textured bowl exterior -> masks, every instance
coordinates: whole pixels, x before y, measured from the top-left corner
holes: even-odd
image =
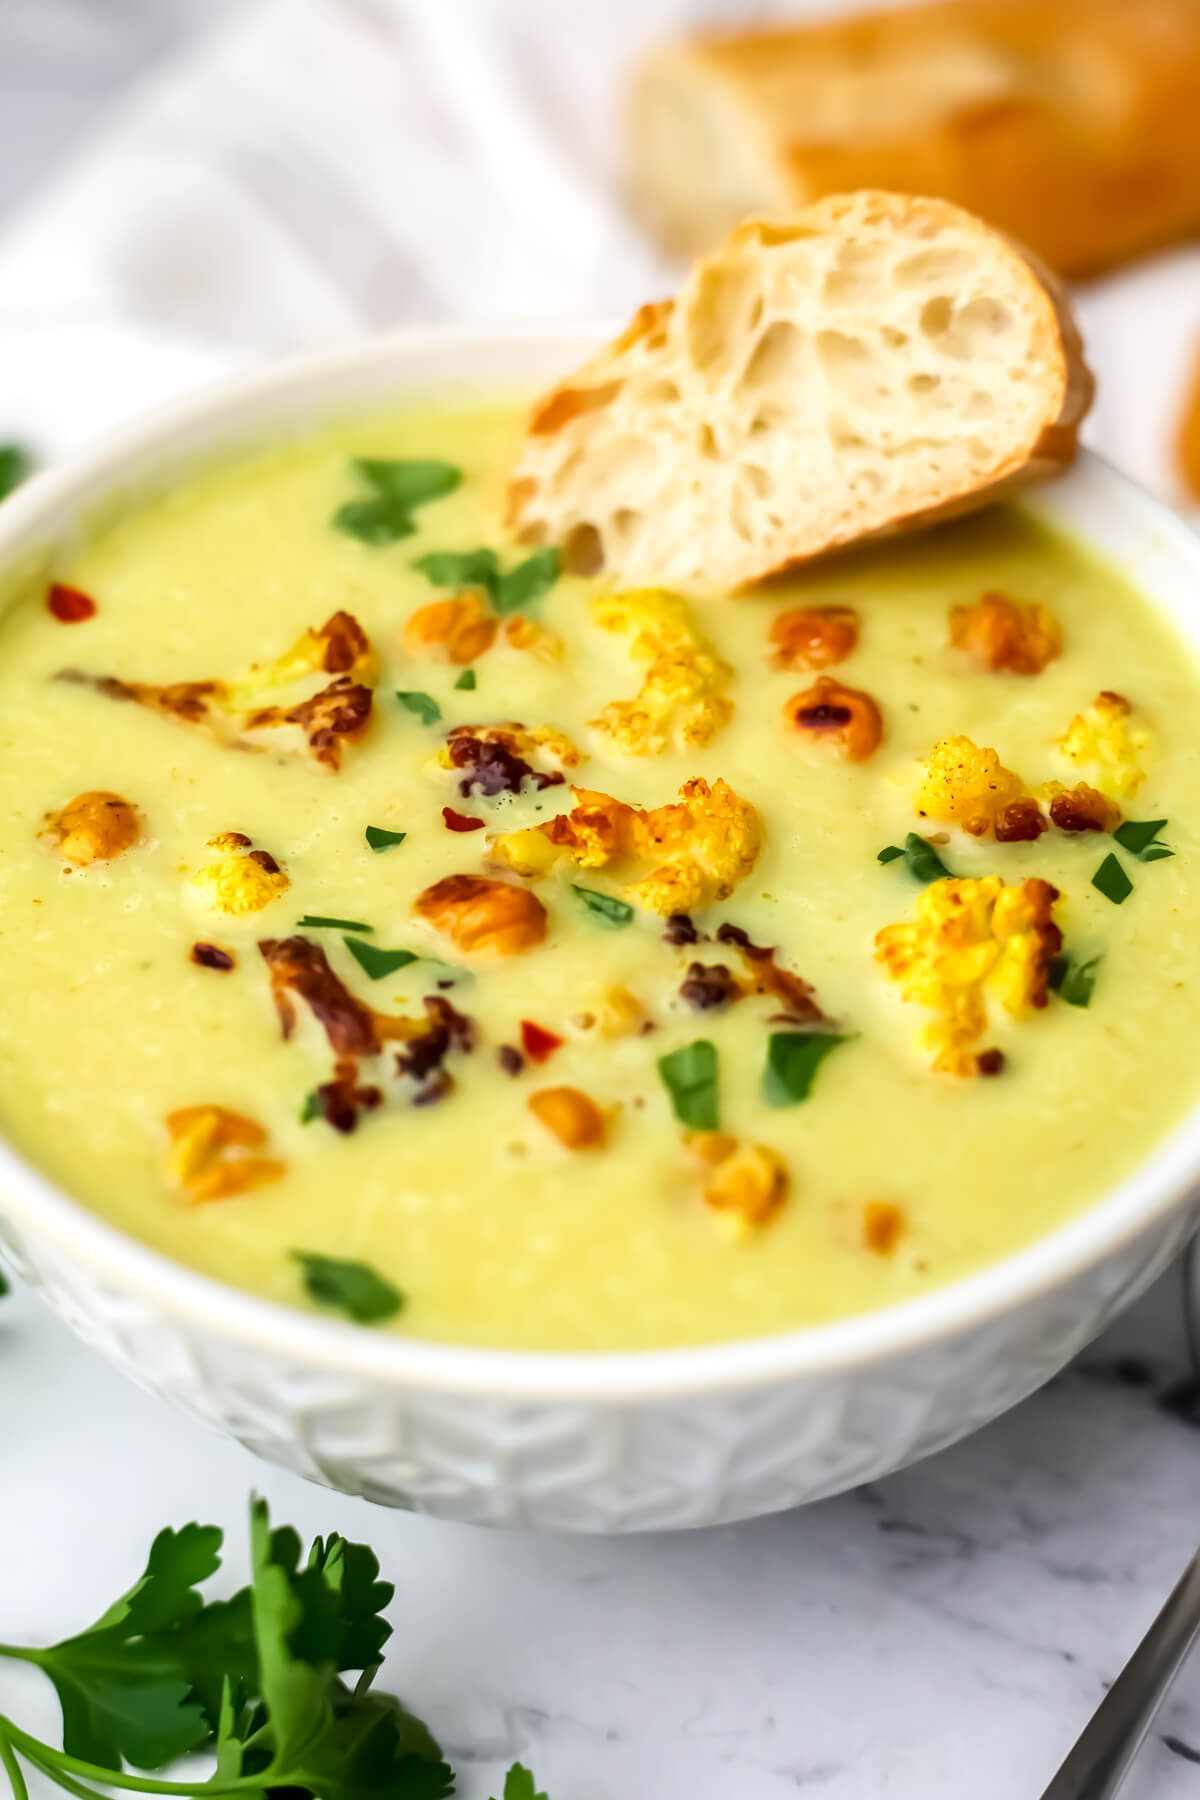
[[[416,1342],[277,1306],[222,1286],[158,1256],[99,1221],[0,1141],[0,1253],[74,1329],[138,1382],[260,1455],[311,1479],[376,1502],[475,1523],[553,1530],[620,1532],[718,1524],[799,1505],[875,1479],[978,1428],[1049,1379],[1170,1263],[1200,1221],[1200,1108],[1147,1162],[1089,1210],[1028,1249],[952,1286],[886,1311],[780,1337],[690,1350],[589,1356],[495,1352]],[[73,465],[35,479],[0,511],[0,567],[38,568],[97,508],[166,483],[221,449],[302,428],[316,417],[447,384],[517,388],[555,375],[606,333],[596,330],[408,333],[253,376],[129,433]],[[1040,503],[1045,514],[1119,561],[1196,643],[1200,638],[1200,544],[1177,519],[1091,457]]]

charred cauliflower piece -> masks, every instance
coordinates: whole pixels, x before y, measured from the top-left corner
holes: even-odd
[[[138,840],[140,826],[136,809],[119,795],[108,791],[98,790],[81,793],[59,810],[46,813],[43,835],[52,840],[61,859],[77,868],[113,859],[128,849]]]
[[[592,604],[593,621],[603,630],[631,637],[631,655],[647,668],[636,699],[610,702],[591,723],[628,754],[638,756],[661,754],[674,739],[681,747],[706,746],[731,716],[733,708],[725,693],[734,672],[695,628],[684,601],[661,589],[599,596]]]
[[[545,907],[535,895],[506,881],[464,873],[445,876],[417,895],[413,910],[452,943],[462,955],[484,952],[507,956],[519,953],[543,941],[547,927]]]
[[[478,589],[467,589],[456,596],[432,602],[421,607],[410,616],[404,628],[403,641],[405,651],[411,656],[446,661],[454,665],[468,665],[489,649],[496,635],[498,622],[485,596]]]
[[[1035,877],[1008,888],[998,876],[976,880],[948,878],[932,883],[917,899],[914,920],[885,927],[875,936],[875,958],[900,987],[903,999],[931,1008],[937,1016],[924,1032],[926,1042],[937,1052],[934,1068],[939,1072],[960,1075],[996,1072],[1003,1062],[999,1052],[971,1050],[988,1026],[987,995],[994,994],[1012,1017],[1019,1018],[1047,1004],[1050,962],[1061,946],[1062,936],[1052,917],[1059,890]]]
[[[204,890],[216,910],[227,915],[243,916],[260,912],[290,886],[290,880],[273,857],[266,851],[254,848],[251,840],[241,832],[218,833],[207,841],[207,847],[221,852],[223,859],[201,868],[194,877],[194,885]]]
[[[1144,779],[1141,757],[1149,742],[1147,731],[1129,722],[1134,711],[1131,703],[1118,693],[1102,690],[1086,713],[1077,714],[1056,742],[1056,748],[1068,761],[1089,774],[1096,787],[1112,799],[1125,799],[1135,794]]]
[[[994,831],[998,817],[1024,796],[1024,785],[1018,776],[1004,767],[994,749],[977,747],[969,738],[961,735],[939,741],[932,749],[913,800],[918,816],[957,824],[971,836],[982,837]]]
[[[1000,592],[987,592],[971,605],[953,605],[949,611],[950,646],[964,650],[979,665],[993,671],[1006,670],[1026,677],[1039,673],[1062,652],[1062,634],[1056,620],[1042,604],[1019,604]]]
[[[285,653],[264,668],[254,666],[240,682],[233,684],[231,694],[235,705],[252,705],[264,691],[289,686],[311,674],[322,673],[348,677],[351,682],[374,686],[378,679],[378,661],[370,641],[355,617],[347,611],[337,611],[319,628],[308,628]]]
[[[572,788],[573,809],[536,827],[496,837],[489,846],[490,859],[527,876],[542,876],[564,859],[577,868],[590,869],[633,858],[658,865],[623,889],[629,902],[662,915],[693,911],[728,897],[753,866],[763,839],[757,813],[720,778],[710,786],[702,777],[684,782],[676,802],[646,811],[595,791]]]

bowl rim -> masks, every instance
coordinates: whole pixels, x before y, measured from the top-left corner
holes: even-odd
[[[1117,1187],[1043,1237],[986,1267],[909,1300],[828,1323],[759,1337],[672,1348],[611,1351],[532,1351],[450,1343],[384,1332],[292,1307],[227,1285],[143,1244],[91,1211],[0,1137],[0,1225],[9,1218],[123,1291],[209,1335],[229,1339],[299,1366],[365,1379],[375,1386],[519,1402],[587,1401],[622,1406],[841,1374],[913,1354],[1044,1299],[1126,1248],[1181,1205],[1200,1182],[1200,1101]],[[403,328],[339,346],[281,357],[193,392],[103,436],[94,446],[30,478],[0,512],[0,557],[54,539],[56,517],[98,482],[119,493],[123,468],[192,429],[229,421],[228,446],[234,447],[242,412],[313,384],[351,379],[369,369],[461,347],[494,352],[562,343],[564,359],[612,333],[610,319],[485,325],[469,323]],[[1200,538],[1174,510],[1093,452],[1084,450],[1079,459],[1152,528],[1155,543],[1200,574]],[[336,411],[335,400],[313,397],[312,418]]]

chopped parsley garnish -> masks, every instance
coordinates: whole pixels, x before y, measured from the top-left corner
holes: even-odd
[[[1109,852],[1092,877],[1092,885],[1114,904],[1121,905],[1133,891],[1133,884],[1116,855]]]
[[[1174,852],[1166,845],[1156,841],[1159,833],[1167,824],[1166,818],[1149,821],[1124,821],[1113,833],[1114,839],[1128,852],[1144,862],[1150,862],[1173,856]]]
[[[324,1115],[319,1092],[315,1089],[309,1092],[305,1097],[298,1116],[300,1124],[305,1125]]]
[[[502,571],[497,553],[488,547],[464,552],[447,551],[429,553],[415,560],[413,567],[426,575],[435,586],[458,589],[474,587],[485,590],[497,614],[505,614],[529,605],[554,585],[561,571],[561,556],[556,548],[548,546],[538,550],[506,572]]]
[[[763,1081],[763,1097],[768,1104],[779,1108],[802,1101],[809,1096],[817,1070],[824,1058],[847,1038],[839,1034],[811,1032],[778,1032],[770,1035]]]
[[[227,1599],[213,1598],[201,1588],[220,1569],[221,1528],[193,1523],[158,1533],[141,1577],[91,1627],[47,1649],[0,1645],[0,1654],[41,1668],[57,1690],[62,1710],[62,1748],[48,1744],[0,1714],[0,1759],[16,1800],[28,1794],[22,1763],[78,1800],[98,1800],[110,1790],[178,1797],[209,1794],[253,1800],[266,1793],[319,1796],[326,1800],[450,1800],[456,1779],[427,1727],[398,1700],[373,1686],[392,1629],[382,1614],[395,1594],[370,1548],[332,1533],[305,1550],[298,1533],[288,1526],[272,1528],[266,1503],[255,1498],[250,1507],[251,1582]],[[545,1800],[528,1769],[514,1763],[505,1778],[504,1800]],[[340,1305],[345,1301],[342,1272],[363,1266],[300,1255],[323,1288],[327,1270]],[[213,1773],[171,1782],[158,1772],[183,1755],[206,1753]],[[400,1296],[367,1269],[394,1307]],[[361,1305],[363,1296],[352,1283],[352,1303]]]
[[[32,469],[32,459],[22,447],[16,444],[9,443],[0,446],[0,501],[5,498],[26,479]]]
[[[293,1249],[291,1256],[301,1266],[305,1287],[310,1297],[322,1304],[339,1308],[357,1324],[377,1323],[395,1316],[404,1306],[404,1295],[368,1265],[358,1261],[330,1258]]]
[[[365,839],[372,851],[377,853],[404,842],[408,833],[403,831],[397,832],[374,826],[368,826],[365,831]]]
[[[620,928],[630,924],[634,916],[634,909],[630,904],[612,896],[572,883],[572,890],[598,922],[608,928]]]
[[[461,471],[449,463],[427,459],[403,460],[352,458],[351,468],[373,491],[372,497],[347,501],[332,515],[334,527],[366,543],[380,546],[413,534],[417,527],[412,514],[417,507],[452,492],[462,481]]]
[[[417,954],[405,949],[389,950],[346,936],[343,940],[345,946],[371,980],[380,980],[418,960]]]
[[[476,689],[477,683],[476,672],[471,667],[463,670],[454,683],[455,690],[467,691]]]
[[[1090,1003],[1098,969],[1103,959],[1102,953],[1082,962],[1077,962],[1066,953],[1052,958],[1048,975],[1048,986],[1059,993],[1064,1001],[1076,1007],[1087,1008]]]
[[[6,1296],[9,1291],[9,1284],[2,1268],[0,1270],[0,1297]]]
[[[374,932],[374,927],[365,923],[329,916],[304,914],[297,923],[301,927],[331,929],[370,934]]]
[[[418,717],[424,725],[431,725],[439,721],[442,717],[440,705],[430,694],[420,691],[404,691],[396,690],[396,698],[404,707]]]
[[[715,1045],[709,1040],[696,1040],[660,1058],[657,1065],[660,1077],[669,1094],[676,1117],[692,1130],[714,1130],[718,1128],[718,1055]]]
[[[927,840],[911,831],[906,837],[903,847],[891,845],[878,853],[877,861],[883,865],[902,858],[906,861],[909,872],[918,880],[926,885],[936,880],[950,876],[951,872],[945,865]]]

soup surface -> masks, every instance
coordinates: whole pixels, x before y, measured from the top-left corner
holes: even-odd
[[[346,1260],[378,1276],[349,1308],[414,1336],[512,1347],[618,1349],[757,1335],[879,1307],[974,1270],[1055,1227],[1123,1176],[1195,1101],[1196,822],[1200,815],[1197,668],[1181,640],[1116,574],[1011,510],[833,564],[750,597],[608,596],[601,579],[557,573],[554,554],[506,545],[494,522],[495,475],[514,417],[495,408],[374,417],[228,462],[98,530],[44,585],[16,596],[0,628],[0,1124],[24,1153],[96,1211],[147,1244],[229,1283],[298,1304],[346,1297]]]

